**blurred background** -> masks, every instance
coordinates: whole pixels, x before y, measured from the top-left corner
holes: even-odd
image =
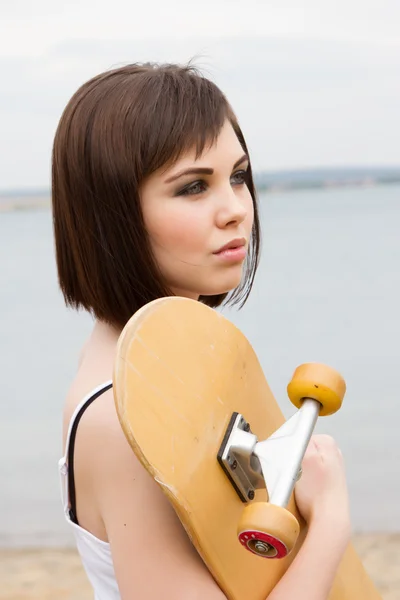
[[[283,0],[203,0],[199,5],[182,1],[137,3],[115,0],[112,4],[93,0],[62,2],[16,0],[0,4],[0,356],[2,417],[0,425],[0,598],[91,598],[63,516],[58,484],[57,462],[61,455],[61,414],[64,397],[76,367],[79,350],[92,326],[91,317],[67,310],[57,286],[50,206],[50,162],[53,137],[64,106],[79,86],[96,73],[135,61],[184,62],[191,60],[226,93],[237,114],[248,143],[256,176],[263,230],[262,261],[252,295],[242,311],[223,309],[224,314],[239,326],[253,344],[272,389],[287,417],[293,412],[285,388],[297,364],[310,361],[326,362],[341,371],[349,387],[341,412],[318,423],[318,431],[335,435],[346,459],[356,545],[385,599],[400,598],[398,566],[400,559],[400,461],[398,381],[400,322],[398,311],[400,296],[400,3],[396,0],[338,0],[334,2]]]

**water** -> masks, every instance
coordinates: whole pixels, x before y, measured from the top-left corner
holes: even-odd
[[[241,312],[224,310],[224,314],[239,326],[253,344],[269,382],[287,417],[294,411],[286,395],[286,386],[296,365],[310,361],[325,362],[337,368],[346,379],[348,390],[342,410],[334,416],[320,420],[316,430],[334,435],[345,455],[355,531],[399,531],[400,513],[400,443],[398,435],[400,407],[397,396],[400,328],[398,313],[400,297],[400,186],[367,189],[323,190],[264,195],[260,200],[264,235],[262,264],[251,297]],[[58,485],[57,462],[61,454],[61,413],[64,395],[75,368],[80,347],[92,324],[90,317],[66,310],[57,287],[50,211],[0,213],[0,357],[2,418],[0,440],[0,546],[6,546],[71,543],[70,533],[63,520]]]

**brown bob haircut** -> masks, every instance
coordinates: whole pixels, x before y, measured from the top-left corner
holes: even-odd
[[[203,76],[191,65],[180,66],[171,64],[161,65],[151,63],[123,66],[98,75],[81,86],[70,100],[61,117],[55,136],[52,157],[52,205],[56,255],[59,283],[67,305],[87,310],[98,319],[122,327],[141,306],[157,298],[173,295],[164,281],[152,253],[141,210],[140,187],[145,178],[162,167],[172,164],[185,152],[195,148],[198,158],[206,145],[215,142],[224,123],[229,119],[244,151],[249,154],[237,120],[226,98],[217,86]],[[203,297],[199,300],[213,308],[225,303],[243,305],[250,292],[259,260],[260,228],[253,177],[249,166],[248,185],[254,204],[254,225],[242,284],[229,294]]]

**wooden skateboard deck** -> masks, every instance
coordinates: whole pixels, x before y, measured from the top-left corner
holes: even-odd
[[[244,415],[258,439],[266,439],[284,423],[285,419],[269,387],[255,353],[245,336],[229,321],[213,309],[192,300],[176,297],[159,299],[146,305],[131,318],[120,336],[114,371],[114,392],[117,411],[122,428],[133,450],[143,465],[161,487],[176,511],[193,544],[222,590],[230,600],[265,600],[294,558],[306,534],[306,527],[297,510],[292,496],[287,508],[299,521],[301,528],[296,547],[287,557],[278,559],[261,558],[244,549],[238,541],[237,527],[245,506],[218,462],[217,455],[232,415],[235,411]],[[329,600],[380,600],[380,596],[366,573],[351,544],[344,554]],[[257,489],[256,500],[268,501],[266,489]]]

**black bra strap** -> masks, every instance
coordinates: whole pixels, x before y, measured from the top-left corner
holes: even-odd
[[[68,451],[68,482],[69,492],[70,510],[69,512],[71,521],[78,525],[78,522],[76,514],[76,496],[74,478],[74,448],[77,430],[79,422],[86,409],[90,406],[92,402],[98,398],[102,394],[107,391],[112,387],[112,383],[110,383],[90,397],[84,405],[80,409],[76,416],[71,429]]]

